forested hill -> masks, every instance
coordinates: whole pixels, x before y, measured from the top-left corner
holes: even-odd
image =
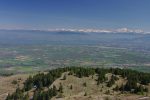
[[[76,84],[68,85],[65,87],[66,83],[64,84],[60,83],[66,80],[67,80],[71,75],[72,79],[76,77],[78,79],[84,79],[89,78],[89,79],[83,83],[82,82],[84,88],[88,88],[89,84],[90,86],[90,81],[88,84],[88,80],[93,80],[92,81],[92,87],[94,87],[96,86],[97,88],[102,85],[101,89],[99,90],[102,94],[103,89],[107,89],[107,91],[105,91],[105,94],[110,95],[112,91],[112,93],[118,93],[118,95],[125,94],[130,93],[128,94],[145,95],[150,95],[149,90],[150,77],[150,73],[147,73],[139,72],[127,69],[112,68],[108,69],[99,68],[72,67],[68,67],[64,68],[60,68],[51,70],[48,72],[40,73],[33,76],[31,76],[24,82],[24,86],[23,88],[19,88],[19,86],[13,94],[9,94],[6,100],[30,100],[28,99],[35,100],[49,100],[55,97],[57,98],[61,98],[65,97],[65,93],[68,94],[70,93],[66,93],[66,88],[71,92],[75,91],[75,88],[74,88]],[[60,82],[58,86],[55,86],[54,82],[59,79],[59,83]],[[87,89],[87,90],[83,96],[85,96],[85,97],[90,94],[87,93],[91,91]],[[121,85],[117,84],[118,81],[122,81],[120,80],[124,80],[122,84]],[[95,83],[94,85],[93,83],[94,81]],[[80,83],[79,80],[78,83]]]

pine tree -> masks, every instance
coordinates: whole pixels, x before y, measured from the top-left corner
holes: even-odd
[[[53,96],[56,96],[57,94],[57,90],[55,85],[54,84],[52,89],[53,91]]]
[[[83,85],[85,88],[87,86],[86,82],[84,82]]]
[[[71,91],[73,87],[72,88],[72,84],[70,87]]]
[[[85,92],[84,96],[87,96],[87,93]]]
[[[61,93],[63,93],[63,87],[61,83],[60,82],[59,91]]]

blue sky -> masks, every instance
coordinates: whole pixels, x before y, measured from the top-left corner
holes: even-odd
[[[150,31],[150,0],[0,0],[0,28],[15,28],[36,29],[45,29],[66,28],[73,28],[78,29],[84,28],[105,29],[121,28],[124,27],[131,28],[142,29],[146,31]]]

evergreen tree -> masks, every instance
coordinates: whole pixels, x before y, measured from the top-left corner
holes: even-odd
[[[87,86],[86,82],[84,82],[83,85],[85,88]]]
[[[71,91],[73,87],[72,88],[72,84],[70,87]]]
[[[61,93],[63,93],[63,87],[61,83],[60,82],[59,91]]]

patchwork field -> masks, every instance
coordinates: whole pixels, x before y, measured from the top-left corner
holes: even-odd
[[[8,73],[20,73],[37,71],[41,70],[45,70],[59,67],[70,66],[83,66],[102,67],[126,67],[131,68],[136,70],[149,72],[150,70],[150,53],[148,52],[143,52],[135,51],[123,48],[104,47],[102,46],[70,46],[54,45],[56,46],[50,45],[34,45],[26,46],[0,47],[0,68],[1,68],[0,72],[1,74]]]

